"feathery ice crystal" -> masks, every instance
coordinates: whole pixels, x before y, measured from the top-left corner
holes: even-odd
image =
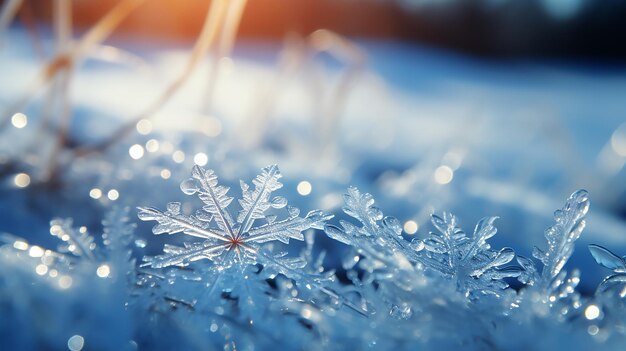
[[[523,283],[532,286],[539,291],[543,301],[553,305],[561,300],[565,306],[569,305],[568,299],[578,300],[578,294],[575,289],[579,282],[580,273],[576,269],[570,274],[562,269],[573,253],[575,242],[580,236],[585,227],[586,223],[584,218],[589,208],[589,202],[588,193],[584,190],[578,190],[569,197],[563,208],[554,212],[554,218],[556,223],[545,231],[545,236],[548,245],[546,250],[535,247],[532,255],[544,265],[540,275],[532,260],[522,256],[517,257],[518,262],[524,270],[518,279]]]

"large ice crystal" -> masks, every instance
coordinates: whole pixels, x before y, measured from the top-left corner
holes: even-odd
[[[258,262],[258,256],[261,244],[272,241],[288,243],[290,239],[304,240],[303,232],[310,228],[323,229],[325,221],[333,217],[318,210],[310,212],[301,218],[299,210],[293,207],[288,208],[288,218],[278,221],[275,215],[267,214],[267,210],[284,208],[287,204],[287,200],[281,196],[271,197],[272,192],[283,187],[279,180],[282,175],[275,164],[262,169],[262,173],[253,180],[254,190],[246,183],[241,180],[242,198],[239,202],[241,207],[235,221],[228,210],[233,198],[228,196],[229,188],[218,184],[218,179],[213,170],[206,170],[196,165],[192,171],[192,177],[181,183],[181,190],[188,195],[197,194],[205,205],[193,215],[182,214],[180,202],[169,203],[165,212],[153,208],[139,207],[139,218],[145,221],[154,220],[160,223],[153,228],[153,234],[170,234],[181,233],[200,238],[204,241],[185,243],[184,248],[166,244],[164,250],[165,254],[147,259],[148,265],[157,268],[179,265],[183,266],[200,259],[209,259],[225,268],[236,262],[243,264],[254,264]],[[257,220],[265,220],[265,225],[253,226]]]

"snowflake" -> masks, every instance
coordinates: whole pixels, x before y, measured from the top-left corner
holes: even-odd
[[[222,267],[227,267],[236,262],[242,264],[256,264],[261,244],[272,241],[278,241],[288,244],[290,239],[304,240],[303,231],[311,228],[322,229],[326,220],[333,217],[318,210],[309,212],[305,217],[300,217],[298,208],[288,207],[289,218],[277,221],[275,215],[267,214],[268,210],[284,208],[288,202],[283,196],[271,197],[272,192],[281,188],[282,184],[278,180],[282,177],[276,164],[262,169],[262,173],[253,180],[254,190],[246,183],[241,180],[242,197],[239,201],[241,208],[235,221],[227,209],[234,198],[227,196],[229,188],[218,184],[218,179],[213,170],[206,170],[198,166],[194,166],[191,177],[181,183],[181,190],[188,195],[197,194],[205,205],[193,215],[181,214],[181,204],[177,202],[168,203],[165,213],[153,208],[139,207],[139,218],[145,221],[154,220],[160,223],[153,228],[153,234],[171,234],[180,233],[205,239],[201,242],[184,243],[184,247],[168,245],[164,247],[164,255],[146,258],[146,264],[156,269],[175,265],[184,266],[195,260],[206,259],[214,261]],[[254,226],[256,220],[264,219],[267,223],[260,226]]]
[[[519,276],[521,270],[517,267],[501,267],[514,259],[516,253],[510,248],[504,248],[499,251],[492,250],[486,241],[497,233],[497,229],[493,224],[497,217],[486,217],[480,220],[476,226],[472,236],[468,237],[465,232],[458,227],[456,217],[448,213],[444,213],[443,218],[433,214],[430,220],[438,232],[431,232],[427,239],[423,240],[424,248],[420,260],[426,267],[433,269],[448,278],[456,280],[457,288],[468,296],[473,296],[477,293],[498,295],[509,286],[502,278]]]
[[[554,218],[556,223],[545,231],[545,236],[548,246],[545,251],[535,246],[533,256],[542,262],[543,268],[540,275],[532,260],[518,255],[517,260],[524,270],[518,279],[523,283],[539,289],[544,302],[552,305],[559,300],[569,298],[576,300],[578,299],[575,289],[579,282],[580,271],[575,270],[569,275],[563,268],[573,252],[575,242],[580,236],[586,225],[584,218],[589,208],[588,193],[584,190],[578,190],[571,195],[562,209],[555,211]],[[565,299],[563,304],[567,305]]]

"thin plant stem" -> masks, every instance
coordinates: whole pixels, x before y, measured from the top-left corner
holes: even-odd
[[[60,119],[56,137],[54,141],[54,145],[51,153],[49,154],[46,168],[43,174],[43,181],[47,181],[54,180],[57,175],[58,168],[60,165],[60,156],[67,141],[67,137],[71,123],[72,118],[71,103],[69,92],[73,73],[70,68],[59,75],[60,81],[59,88],[60,90],[57,96],[59,104]]]
[[[19,12],[19,18],[21,22],[25,27],[31,42],[34,54],[39,60],[44,61],[45,59],[45,50],[40,36],[38,32],[34,14],[33,13],[32,4],[28,1],[23,2]]]
[[[140,5],[147,0],[122,0],[103,17],[79,40],[77,44],[66,51],[53,57],[43,68],[36,77],[29,85],[24,93],[12,104],[0,114],[0,131],[7,126],[13,113],[20,111],[37,92],[37,91],[50,82],[54,76],[71,65],[75,65],[78,60],[83,57],[94,47],[98,45],[107,38],[120,23],[124,19]]]
[[[120,140],[133,131],[137,123],[141,120],[150,118],[178,92],[194,71],[201,60],[207,53],[214,42],[226,16],[227,4],[230,2],[226,0],[214,0],[209,7],[201,32],[195,43],[190,56],[182,72],[149,107],[130,121],[120,127],[110,136],[101,142],[94,145],[83,146],[74,150],[74,157],[81,157],[96,152],[101,152]]]
[[[325,110],[321,115],[322,120],[319,136],[318,134],[320,146],[325,147],[329,145],[334,138],[334,133],[341,117],[341,113],[346,103],[348,95],[357,78],[360,74],[366,61],[365,54],[357,47],[347,39],[329,30],[318,30],[309,35],[309,41],[313,50],[311,56],[321,52],[328,52],[347,63],[347,68],[341,77],[339,82],[331,95],[330,101]]]
[[[42,177],[44,181],[50,180],[55,176],[59,161],[58,158],[66,141],[71,119],[71,103],[69,94],[72,72],[72,61],[68,66],[64,67],[60,73],[56,75],[53,88],[50,92],[52,97],[49,101],[49,103],[57,102],[59,117],[59,126],[51,153],[48,156],[45,169]],[[60,55],[68,51],[71,44],[72,36],[72,7],[71,0],[56,0],[53,13],[54,19],[54,30],[56,41],[56,55]],[[51,115],[52,104],[48,104],[46,108],[50,111],[44,111],[44,118]],[[47,124],[47,120],[43,120],[42,126]]]
[[[221,59],[230,56],[235,43],[236,37],[243,13],[247,3],[247,0],[234,0],[229,3],[221,33],[216,54],[212,61],[209,72],[207,91],[204,102],[205,102],[204,109],[206,113],[211,113],[215,88],[218,80],[219,72],[219,66]]]
[[[9,26],[15,17],[20,8],[22,4],[23,0],[6,0],[0,11],[0,47],[3,43],[5,34]]]
[[[324,106],[320,106],[320,112],[313,115],[321,117],[320,128],[315,128],[317,132],[317,145],[326,148],[330,145],[334,137],[334,133],[351,88],[363,69],[366,62],[366,54],[347,39],[331,31],[323,29],[312,33],[306,38],[305,43],[291,36],[287,37],[285,47],[281,54],[277,74],[270,85],[260,97],[257,106],[261,106],[254,111],[261,111],[251,114],[251,119],[245,122],[246,129],[245,133],[252,134],[242,139],[247,140],[246,146],[251,147],[260,139],[263,128],[269,118],[270,113],[287,78],[300,67],[302,67],[317,54],[327,52],[343,61],[347,66],[336,87],[331,95],[330,102]],[[313,90],[318,94],[321,89],[321,83],[314,80]],[[319,98],[315,98],[315,106],[317,106]],[[256,128],[249,128],[252,124]]]
[[[302,64],[305,54],[305,44],[303,38],[296,34],[289,32],[283,41],[283,47],[279,55],[276,71],[270,82],[265,84],[259,88],[259,92],[248,115],[249,116],[239,129],[237,135],[243,135],[239,142],[245,148],[253,147],[257,144],[261,137],[265,125],[267,124],[275,104],[291,73],[295,72]]]

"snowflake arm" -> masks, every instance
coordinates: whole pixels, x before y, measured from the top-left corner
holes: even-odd
[[[489,249],[489,245],[486,242],[486,240],[492,237],[497,233],[497,229],[493,224],[498,217],[493,216],[491,217],[485,217],[480,220],[477,224],[475,228],[472,243],[470,247],[464,255],[462,260],[466,260],[470,257],[475,256],[479,250],[484,250]],[[503,263],[507,263],[511,260],[509,260]]]
[[[441,272],[445,275],[454,275],[455,268],[458,266],[463,254],[459,248],[469,240],[464,232],[458,227],[456,217],[448,213],[444,213],[443,218],[433,214],[431,217],[431,222],[438,232],[431,232],[428,238],[424,241],[424,245],[426,252],[433,253],[425,256],[431,258],[439,257],[438,261],[445,267]]]
[[[334,216],[328,215],[318,210],[309,212],[304,218],[299,217],[299,210],[290,207],[290,217],[284,220],[276,222],[272,222],[262,226],[253,229],[249,231],[249,236],[248,241],[252,242],[261,243],[277,240],[287,244],[290,238],[302,241],[304,240],[303,231],[310,228],[319,229],[323,229],[326,221]]]
[[[372,195],[368,193],[362,194],[356,187],[348,187],[348,193],[343,196],[345,204],[343,210],[345,213],[358,220],[363,224],[363,230],[360,231],[360,234],[368,236],[370,235],[375,236],[380,231],[376,221],[383,220],[383,215],[379,208],[374,206],[375,201]]]
[[[521,283],[526,284],[532,286],[536,284],[541,279],[539,274],[533,261],[526,257],[519,255],[518,254],[516,259],[522,268],[522,271],[518,278]]]
[[[233,226],[233,221],[226,209],[234,198],[227,196],[229,188],[218,184],[218,178],[213,170],[205,170],[195,164],[192,171],[192,177],[181,183],[181,190],[188,195],[192,195],[197,193],[199,198],[206,204],[202,209],[207,215],[213,219],[221,230],[226,233],[230,239],[234,239],[236,236]]]
[[[171,235],[181,232],[188,235],[206,239],[214,239],[227,242],[230,241],[226,234],[220,231],[214,230],[208,227],[208,220],[201,220],[197,217],[193,216],[186,216],[180,213],[181,204],[177,202],[168,203],[166,212],[162,212],[157,209],[149,207],[139,207],[138,217],[144,221],[148,221],[153,220],[158,222],[159,224],[153,228],[153,233],[157,235],[166,233]]]
[[[515,253],[513,249],[506,247],[494,255],[486,255],[486,258],[484,262],[481,262],[475,266],[473,271],[470,274],[470,276],[478,278],[487,272],[500,266],[502,266],[512,261],[515,257]],[[519,275],[519,271],[508,269],[510,270],[504,270],[495,276],[511,277],[515,277]],[[509,273],[514,273],[512,272],[517,272],[517,274],[509,275]]]
[[[191,244],[186,244],[182,247],[165,244],[163,251],[166,254],[148,258],[142,266],[150,266],[154,268],[162,268],[177,265],[186,265],[191,262],[203,259],[212,259],[222,254],[230,245],[230,243],[225,243],[214,245],[207,245],[203,243],[193,243]]]
[[[270,203],[269,198],[272,192],[281,188],[282,184],[278,180],[282,177],[276,165],[272,165],[263,169],[261,174],[254,179],[255,190],[252,192],[249,191],[249,186],[241,180],[242,198],[239,202],[242,208],[237,219],[241,226],[240,233],[245,233],[250,229],[255,219],[260,219],[265,217],[265,213],[270,207],[281,208],[287,204],[287,200],[282,197],[275,197]]]

